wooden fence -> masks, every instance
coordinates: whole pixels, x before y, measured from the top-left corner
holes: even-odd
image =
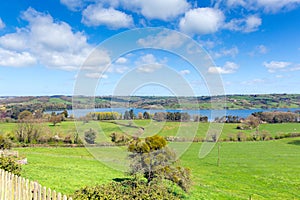
[[[60,194],[62,193],[56,193],[56,192],[41,186],[41,185],[36,182],[30,181],[27,179],[20,177],[17,176],[13,174],[3,170],[0,170],[0,200],[72,200],[72,198],[69,198],[65,195]]]

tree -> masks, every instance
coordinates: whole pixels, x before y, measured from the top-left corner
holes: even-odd
[[[244,120],[246,121],[241,122],[243,123],[236,128],[241,129],[251,129],[258,128],[258,127],[260,123],[260,122],[259,118],[256,117],[252,115],[251,115]]]
[[[135,115],[133,109],[132,109],[129,111],[130,119],[134,119],[135,117]]]
[[[61,114],[65,117],[63,118],[68,118],[68,114],[69,115],[67,110],[65,108],[64,110]]]
[[[150,119],[150,115],[148,111],[147,113],[146,110],[143,114],[143,118],[146,119]]]
[[[18,120],[20,121],[25,120],[29,120],[33,118],[33,116],[31,112],[26,110],[24,111],[22,111],[18,116]]]
[[[124,120],[130,120],[130,116],[129,111],[126,110],[124,114]]]
[[[176,156],[174,152],[170,150],[167,146],[167,141],[162,137],[157,135],[153,135],[155,136],[147,137],[144,139],[136,138],[131,141],[128,147],[128,151],[132,153],[128,156],[131,160],[130,170],[130,174],[133,175],[142,174],[146,178],[149,184],[154,178],[168,179],[179,186],[184,190],[187,191],[189,188],[191,182],[190,177],[190,173],[189,169],[178,166],[175,160]]]
[[[138,119],[143,119],[143,113],[139,112],[138,115]]]
[[[90,128],[89,130],[84,133],[84,137],[85,141],[89,144],[93,144],[95,143],[96,135],[96,131],[94,129]]]
[[[49,121],[54,125],[52,126],[56,126],[57,123],[61,123],[62,119],[62,116],[60,115],[53,115],[51,116]]]

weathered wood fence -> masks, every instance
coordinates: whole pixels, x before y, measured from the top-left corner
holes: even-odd
[[[72,198],[69,198],[65,195],[60,194],[62,193],[57,193],[48,188],[48,190],[46,187],[42,187],[41,185],[36,182],[30,181],[29,180],[15,175],[6,171],[2,170],[0,170],[0,200],[72,200]]]

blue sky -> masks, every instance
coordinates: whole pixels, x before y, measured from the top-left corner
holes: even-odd
[[[221,83],[225,94],[296,93],[300,93],[300,19],[300,0],[205,0],[201,1],[173,0],[60,0],[11,0],[0,2],[0,96],[19,95],[49,95],[60,94],[73,95],[77,84],[82,84],[96,95],[116,95],[120,94],[137,95],[185,95],[190,87],[195,95],[217,94],[209,84]],[[210,57],[214,65],[205,65],[200,71],[179,53],[167,47],[178,48],[187,37],[202,46],[198,59],[198,65],[203,64],[206,57]],[[158,27],[162,30],[152,35],[145,34],[143,38],[127,37],[114,41],[121,33],[148,27]],[[117,56],[113,53],[123,46],[139,43],[145,48],[133,49]],[[123,87],[131,84],[137,84],[127,91]],[[95,59],[88,57],[97,50]],[[106,40],[111,45],[103,47]],[[145,47],[154,46],[153,50]]]

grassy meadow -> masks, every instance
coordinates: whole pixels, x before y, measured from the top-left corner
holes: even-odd
[[[181,164],[191,169],[193,180],[193,187],[187,199],[249,199],[250,195],[253,199],[299,199],[300,195],[299,191],[300,187],[300,138],[291,138],[282,140],[258,142],[228,142],[220,144],[220,166],[217,165],[217,145],[208,156],[202,159],[197,158],[202,143],[193,143],[181,158]],[[64,193],[71,194],[77,189],[85,185],[93,185],[97,183],[106,183],[116,178],[123,178],[127,176],[122,172],[112,169],[98,161],[84,148],[46,148],[19,148],[18,151],[27,157],[30,164],[23,166],[22,176],[32,180],[36,180],[41,184]],[[112,151],[111,157],[115,156]]]
[[[111,123],[111,121],[91,121],[87,123],[70,121],[63,122],[54,126],[49,122],[41,124],[50,131],[52,135],[59,135],[60,137],[71,136],[78,130],[80,136],[83,136],[84,132],[90,128],[94,129],[99,133],[96,142],[105,142],[110,141],[109,135],[114,132],[125,133],[129,135],[141,135],[144,137],[156,134],[163,136],[178,136],[179,127],[186,132],[188,136],[183,135],[179,135],[181,137],[193,138],[194,137],[205,138],[205,137],[210,126],[216,125],[216,123],[206,123],[184,122],[181,123],[177,122],[158,122],[150,120],[135,120],[133,121],[121,120],[116,122],[120,124]],[[268,131],[272,137],[274,137],[279,134],[298,133],[300,132],[300,127],[299,123],[280,123],[276,124],[260,124],[258,131]],[[225,123],[221,128],[221,139],[226,139],[230,135],[242,132],[249,136],[257,130],[240,130],[236,127],[240,124],[232,123]],[[17,127],[17,123],[0,123],[0,134],[6,134],[13,133]],[[138,127],[143,127],[145,131],[141,132]]]
[[[193,186],[187,199],[250,199],[300,199],[300,138],[288,138],[280,140],[239,142],[220,142],[220,166],[217,165],[218,155],[218,145],[214,146],[213,150],[203,160],[198,157],[202,143],[192,143],[180,158],[181,164],[191,169],[193,182]],[[126,174],[100,162],[88,151],[93,149],[103,153],[107,158],[111,158],[111,166],[117,161],[121,150],[110,147],[94,147],[89,149],[80,147],[32,147],[30,148],[17,148],[20,154],[28,158],[28,164],[23,166],[22,176],[38,182],[44,186],[66,194],[71,194],[76,190],[86,185],[92,185],[110,182],[116,178],[127,178]],[[176,136],[180,127],[187,132],[197,129],[196,136],[204,138],[210,124],[187,122],[183,123],[169,122],[164,123],[146,120],[136,120],[129,126],[131,122],[122,120],[119,125],[109,122],[98,122],[92,121],[88,123],[77,122],[77,127],[81,135],[91,127],[99,132],[96,142],[110,141],[109,135],[113,132],[122,132],[133,135],[149,136],[155,133],[164,136]],[[266,130],[272,135],[300,132],[300,123],[288,123],[284,124],[260,124],[259,131]],[[49,123],[44,124],[52,133],[62,137],[75,134],[76,128],[74,122],[69,121],[53,126]],[[255,130],[236,130],[237,124],[224,124],[221,138],[225,138],[232,134],[236,134],[241,131],[248,135],[252,134]],[[0,123],[0,133],[5,134],[13,132],[16,128],[16,123]],[[176,143],[178,148],[184,148],[187,143]],[[143,127],[145,132],[141,133],[139,127]],[[125,147],[120,149],[127,152]]]

